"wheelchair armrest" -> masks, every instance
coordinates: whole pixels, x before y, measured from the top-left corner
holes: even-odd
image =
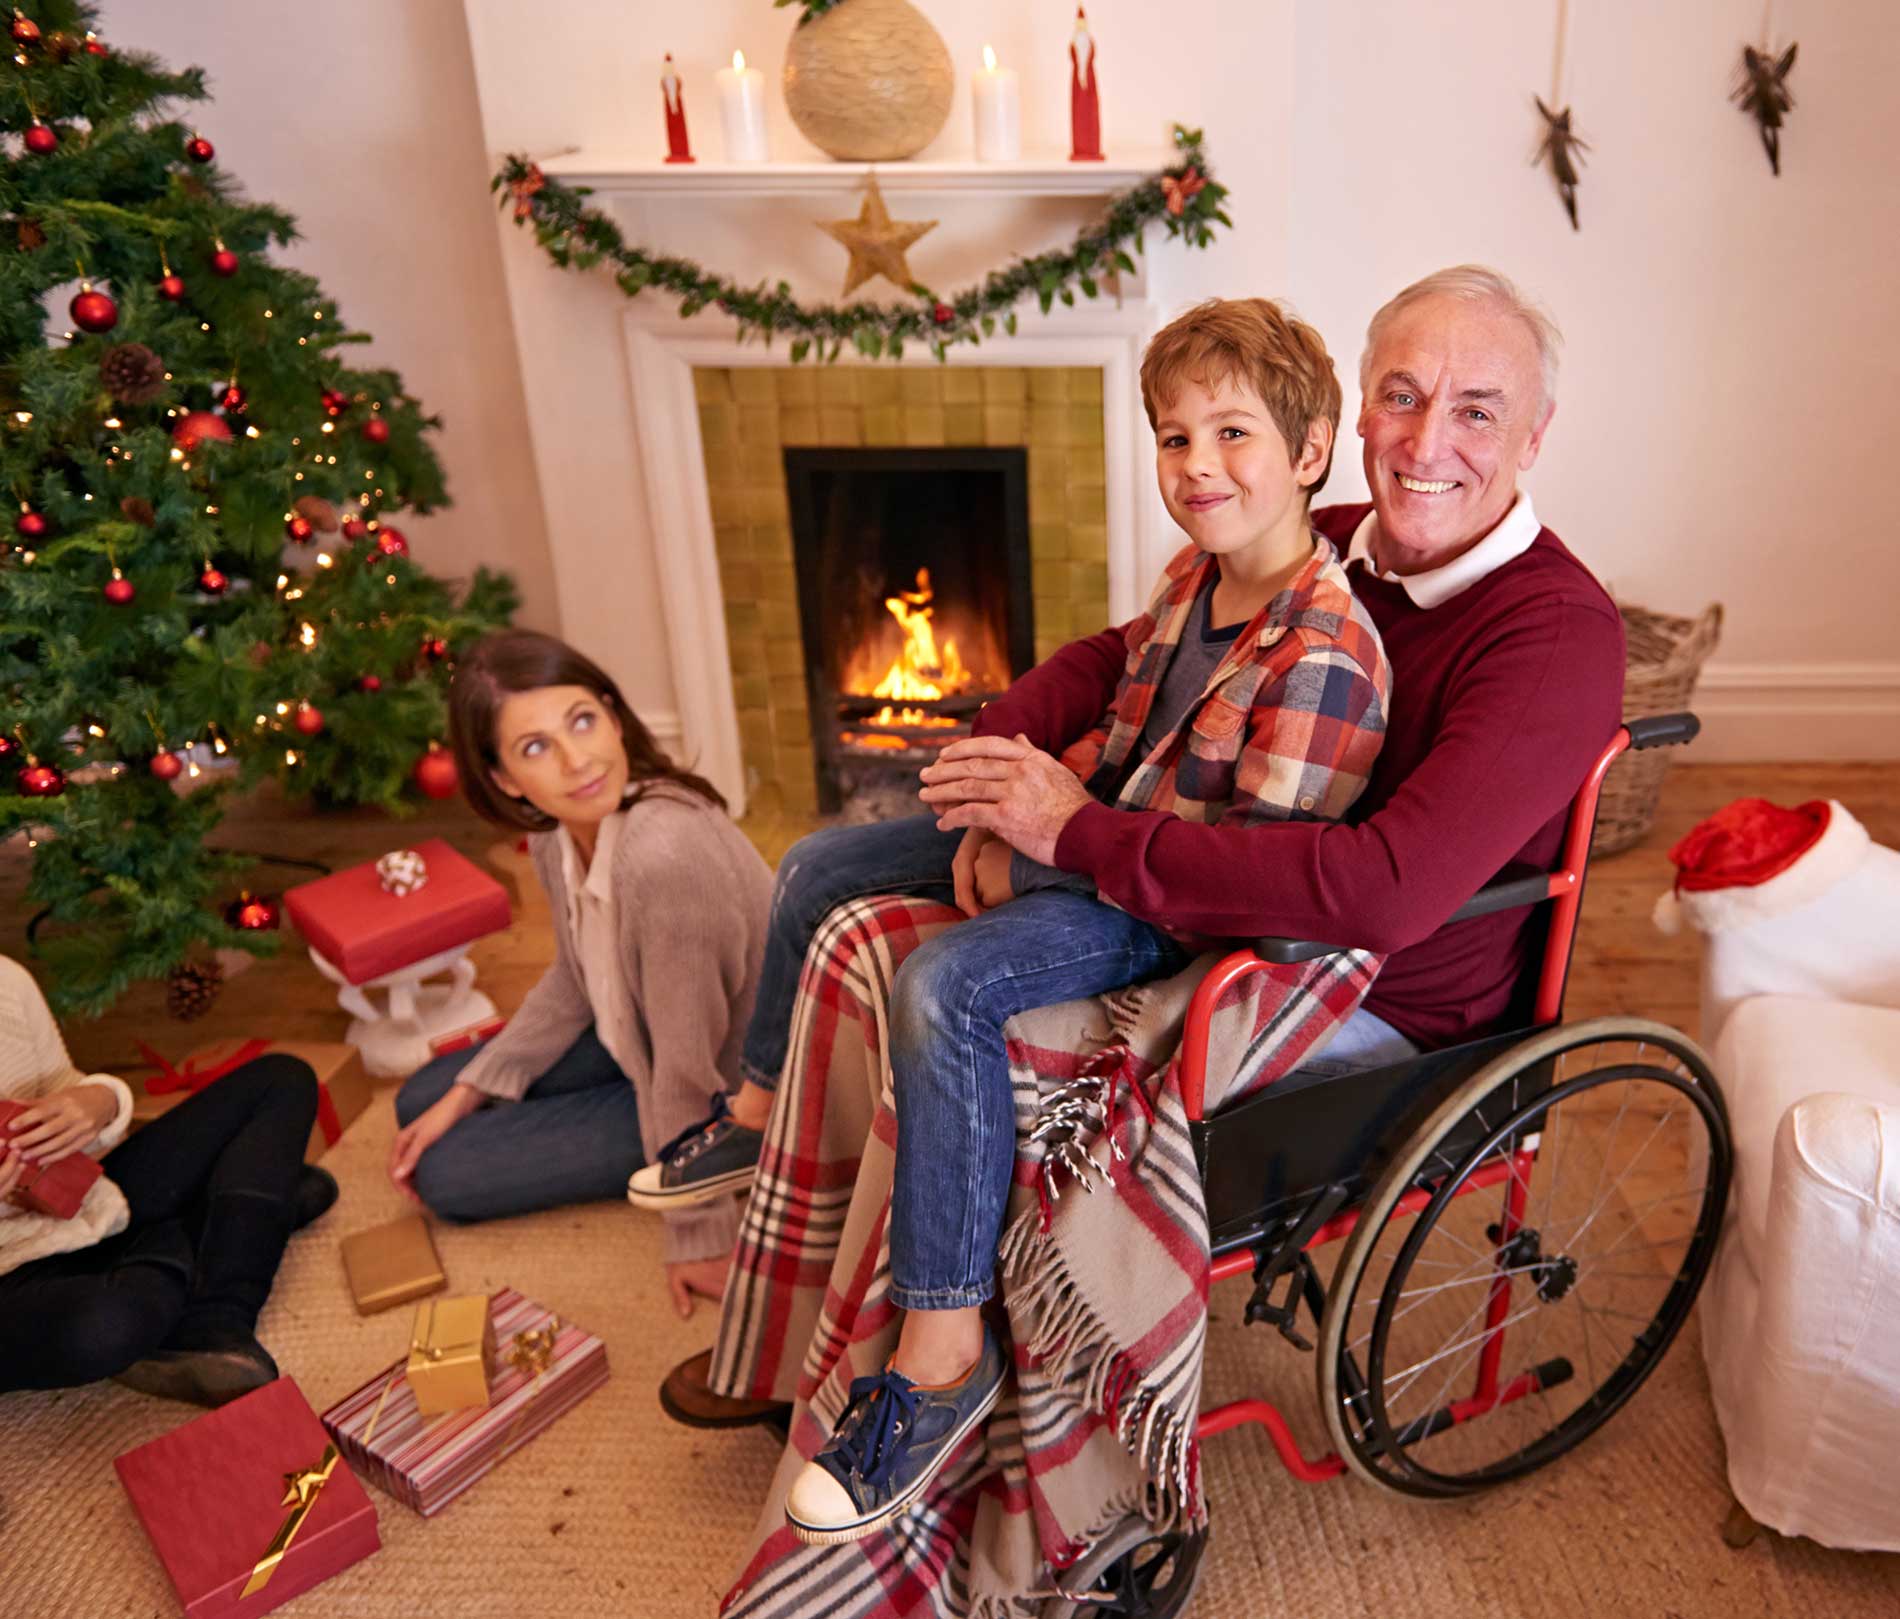
[[[1680,712],[1671,714],[1635,718],[1625,722],[1625,729],[1629,732],[1631,750],[1641,750],[1653,747],[1681,745],[1693,741],[1700,731],[1699,719],[1692,713]]]
[[[1447,925],[1495,912],[1537,904],[1551,897],[1551,880],[1549,874],[1527,866],[1508,867],[1455,911],[1447,920]],[[1252,940],[1251,950],[1264,961],[1276,965],[1302,962],[1353,948],[1343,945],[1270,936]]]

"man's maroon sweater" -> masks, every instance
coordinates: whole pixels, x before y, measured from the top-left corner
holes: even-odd
[[[1380,631],[1394,675],[1387,736],[1369,785],[1347,823],[1296,821],[1244,827],[1192,824],[1169,814],[1086,805],[1063,827],[1054,864],[1092,877],[1102,895],[1177,932],[1237,939],[1283,935],[1378,951],[1388,956],[1365,1005],[1428,1049],[1489,1031],[1505,1018],[1539,913],[1512,911],[1445,926],[1452,912],[1507,864],[1553,865],[1573,794],[1619,723],[1625,657],[1621,617],[1603,588],[1547,527],[1527,551],[1436,608],[1419,609],[1402,586],[1355,565],[1351,579]],[[1023,735],[1057,755],[1111,707],[1127,653],[1120,629],[1110,629],[1062,648],[981,711],[978,734]],[[1312,521],[1343,556],[1369,505],[1318,510]]]

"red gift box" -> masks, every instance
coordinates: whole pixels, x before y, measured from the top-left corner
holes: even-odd
[[[83,1151],[76,1150],[50,1162],[23,1158],[21,1172],[8,1198],[16,1206],[59,1219],[69,1219],[77,1214],[93,1184],[104,1174],[97,1161]],[[12,1120],[32,1104],[11,1100],[0,1100],[0,1143],[10,1137]]]
[[[180,1103],[258,1057],[271,1052],[296,1057],[309,1065],[318,1081],[318,1113],[306,1146],[305,1163],[316,1163],[369,1104],[373,1090],[357,1048],[343,1043],[254,1039],[228,1039],[200,1049],[176,1066],[144,1041],[138,1044],[146,1065],[157,1070],[157,1074],[134,1086],[130,1129],[135,1132]]]
[[[498,1353],[487,1405],[422,1416],[406,1376],[407,1360],[397,1362],[322,1413],[322,1424],[363,1477],[425,1516],[432,1516],[607,1380],[608,1366],[604,1342],[508,1287],[493,1294],[488,1307]]]
[[[374,861],[292,888],[285,893],[285,905],[292,920],[315,951],[338,969],[349,984],[362,984],[508,926],[511,916],[507,891],[499,881],[437,837],[416,846],[426,863],[428,880],[421,888],[400,897],[383,888]]]
[[[337,1453],[294,1381],[281,1378],[117,1458],[114,1466],[190,1619],[248,1619],[268,1612],[375,1552],[380,1545],[374,1509],[366,1492]]]

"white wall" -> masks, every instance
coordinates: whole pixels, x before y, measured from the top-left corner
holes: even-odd
[[[523,594],[519,623],[553,631],[560,625],[508,303],[500,272],[466,26],[458,0],[331,0],[317,8],[249,4],[241,0],[106,0],[99,32],[110,44],[153,51],[171,67],[204,66],[214,99],[189,113],[248,195],[283,207],[297,218],[301,236],[280,258],[319,278],[351,327],[373,333],[374,343],[347,352],[354,363],[389,366],[444,426],[436,438],[453,506],[431,516],[402,519],[416,561],[439,576],[459,580],[483,563],[512,572]]]
[[[1478,7],[1450,0],[1094,1],[1108,144],[1154,148],[1172,118],[1203,126],[1239,227],[1209,254],[1153,253],[1155,293],[1165,311],[1214,292],[1284,295],[1330,338],[1354,407],[1359,336],[1376,304],[1418,273],[1467,258],[1495,263],[1547,300],[1570,339],[1557,420],[1531,485],[1544,518],[1629,599],[1683,614],[1722,599],[1730,628],[1700,705],[1711,719],[1704,757],[1900,757],[1900,671],[1892,631],[1900,568],[1877,435],[1900,378],[1900,307],[1893,264],[1900,213],[1900,36],[1889,0],[1783,0],[1776,21],[1802,44],[1781,179],[1772,179],[1749,123],[1725,100],[1743,33],[1760,25],[1759,5],[1713,0],[1575,5],[1569,90],[1591,152],[1581,194],[1583,232],[1572,234],[1547,178],[1528,163],[1539,132],[1531,93],[1549,94],[1555,6]],[[611,661],[636,706],[659,717],[676,710],[660,613],[648,530],[616,323],[624,303],[603,278],[561,273],[505,221],[501,240],[566,633]],[[693,9],[651,0],[548,0],[529,15],[510,0],[465,0],[486,155],[585,146],[659,155],[658,57],[671,49],[685,74],[697,148],[719,155],[710,75],[738,44],[774,77],[793,18],[753,0],[705,0]],[[1057,150],[1066,133],[1067,9],[1001,0],[924,1],[959,67],[959,100],[931,157],[968,153],[967,74],[986,38],[1024,75],[1026,145]],[[773,92],[774,154],[809,156]],[[926,279],[959,245],[948,224],[914,259]],[[750,258],[711,262],[749,278],[779,269],[769,241]],[[690,208],[648,217],[693,253]],[[1364,490],[1349,458],[1331,486],[1344,499]]]

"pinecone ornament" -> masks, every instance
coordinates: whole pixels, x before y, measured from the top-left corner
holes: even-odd
[[[203,1015],[215,1003],[223,983],[223,970],[216,961],[180,963],[167,976],[167,1009],[172,1016],[182,1021],[191,1021]]]
[[[120,506],[122,513],[128,520],[145,528],[155,528],[157,524],[157,517],[155,509],[151,502],[143,497],[135,496],[128,496],[121,499]]]
[[[143,404],[159,397],[165,390],[166,383],[164,363],[154,351],[141,343],[122,343],[109,348],[100,360],[100,380],[115,399],[129,405]]]
[[[307,495],[296,500],[293,507],[296,514],[304,518],[320,533],[336,533],[341,523],[336,507],[322,497]]]

